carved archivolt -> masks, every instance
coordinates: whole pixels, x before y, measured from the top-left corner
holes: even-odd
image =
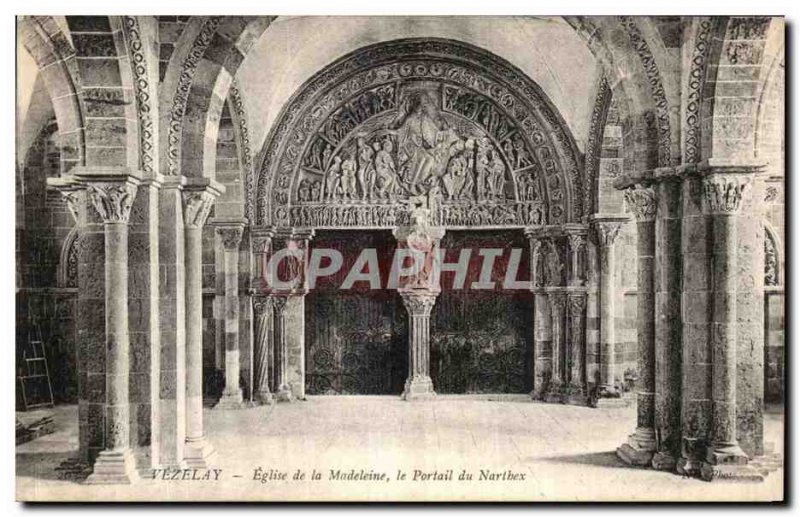
[[[210,17],[205,21],[188,54],[182,65],[182,69],[170,112],[170,118],[168,130],[168,167],[167,174],[176,175],[179,171],[182,121],[186,110],[189,95],[196,70],[220,23],[219,17]]]
[[[245,183],[245,196],[246,216],[249,221],[254,221],[254,202],[253,198],[254,186],[254,175],[252,159],[252,153],[250,145],[247,116],[238,83],[235,79],[231,84],[229,92],[229,98],[233,109],[234,121],[238,129],[238,147],[240,155],[241,166],[244,173]]]
[[[407,223],[408,211],[404,205],[421,196],[429,199],[432,223],[447,226],[531,226],[571,222],[581,217],[583,204],[579,160],[572,136],[539,88],[515,68],[494,56],[464,44],[440,40],[403,40],[362,49],[344,58],[319,73],[288,104],[271,133],[260,161],[256,195],[258,225],[305,227],[388,227]]]
[[[147,59],[141,38],[139,24],[135,16],[123,16],[123,22],[129,50],[137,104],[137,115],[139,120],[140,162],[143,171],[151,174],[154,170],[154,132],[152,112],[151,108],[152,100],[150,94],[150,82]]]
[[[703,87],[705,80],[706,64],[710,47],[709,42],[712,26],[711,19],[703,18],[699,23],[696,35],[689,74],[687,97],[685,127],[684,158],[686,163],[695,163],[699,161],[700,129],[700,111]]]
[[[658,136],[658,160],[659,166],[671,166],[671,138],[669,114],[669,106],[658,68],[654,57],[634,18],[629,16],[620,16],[620,23],[626,29],[632,45],[641,61],[652,97],[655,104],[655,113]]]

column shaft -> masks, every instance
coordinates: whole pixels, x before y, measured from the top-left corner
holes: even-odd
[[[681,448],[681,414],[682,368],[682,335],[681,286],[683,278],[681,255],[681,185],[675,178],[667,177],[658,184],[658,211],[655,226],[656,235],[655,284],[655,425],[658,450],[651,463],[655,469],[670,471],[675,469]]]
[[[411,288],[400,290],[404,304],[409,314],[410,327],[409,332],[409,376],[405,384],[405,388],[402,396],[404,400],[411,400],[429,398],[435,395],[432,381],[429,374],[430,322],[430,314],[439,291],[428,289],[417,289]]]
[[[637,268],[638,272],[637,293],[637,366],[638,372],[636,384],[637,423],[635,431],[624,444],[617,449],[618,456],[627,463],[642,466],[650,464],[656,447],[656,437],[654,429],[655,409],[655,311],[654,284],[654,259],[656,244],[655,220],[656,202],[654,190],[649,187],[636,187],[625,192],[626,203],[635,214],[637,221]]]
[[[271,380],[269,359],[270,351],[273,347],[274,335],[273,299],[268,296],[254,296],[253,301],[255,325],[254,348],[255,369],[254,374],[254,397],[257,402],[268,404],[272,402],[272,394],[270,390],[270,384]]]
[[[220,235],[224,251],[224,285],[225,289],[224,302],[225,367],[225,385],[222,396],[216,408],[225,409],[235,409],[243,407],[243,397],[240,382],[239,304],[239,248],[242,239],[244,222],[235,224],[219,223],[215,231]]]
[[[186,357],[186,435],[185,460],[188,467],[207,468],[215,452],[205,436],[203,418],[203,353],[202,330],[202,230],[214,200],[225,189],[207,180],[199,181],[184,188],[184,205],[183,210],[185,229],[185,249]]]

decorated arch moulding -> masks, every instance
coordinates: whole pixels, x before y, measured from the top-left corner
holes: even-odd
[[[410,223],[411,209],[427,210],[431,224],[453,228],[531,227],[579,222],[583,208],[583,160],[565,123],[541,89],[513,65],[481,49],[456,41],[437,39],[405,39],[368,46],[341,58],[307,81],[284,107],[257,161],[256,191],[248,195],[248,204],[254,204],[257,227],[330,228],[389,228]]]

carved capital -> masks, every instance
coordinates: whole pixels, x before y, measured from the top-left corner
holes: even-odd
[[[401,296],[405,306],[411,316],[429,316],[434,305],[439,291],[410,289],[400,291]]]
[[[563,311],[566,306],[566,296],[562,293],[553,293],[549,295],[549,298],[551,309],[554,315],[558,315]]]
[[[204,190],[186,190],[182,192],[184,208],[183,206],[184,223],[186,227],[195,228],[202,228],[206,222],[214,201],[215,197],[212,193]]]
[[[608,247],[612,246],[622,227],[625,221],[613,220],[598,220],[594,222],[594,226],[598,244],[602,247]]]
[[[76,224],[80,224],[81,218],[81,212],[85,202],[85,200],[83,192],[78,190],[59,190],[66,202],[68,208]]]
[[[750,179],[749,175],[741,174],[713,174],[703,178],[703,189],[705,201],[704,208],[708,214],[734,214],[738,212],[741,206],[741,202],[746,188],[750,183]]]
[[[238,251],[243,235],[243,227],[239,226],[219,226],[215,229],[222,241],[225,251]]]
[[[586,236],[583,234],[568,234],[568,242],[571,253],[579,253],[585,246],[586,240]]]
[[[87,192],[91,201],[92,205],[105,223],[127,223],[129,219],[131,208],[137,192],[137,184],[129,182],[105,182],[101,183],[87,183]]]
[[[256,318],[260,318],[273,308],[275,298],[271,296],[253,296],[253,308]]]
[[[655,219],[657,204],[655,190],[651,187],[646,187],[638,185],[624,190],[624,196],[626,204],[633,213],[638,222],[649,222]]]
[[[586,304],[586,297],[581,294],[579,295],[571,295],[568,300],[569,306],[570,315],[574,318],[578,317],[582,315]]]
[[[281,317],[284,313],[286,306],[288,298],[285,296],[271,296],[269,297],[272,301],[272,305],[276,317]]]

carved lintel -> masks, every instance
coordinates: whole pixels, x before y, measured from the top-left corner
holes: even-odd
[[[87,192],[92,205],[105,223],[127,223],[129,219],[131,208],[137,192],[137,184],[129,181],[124,181],[120,182],[93,182],[87,184]]]
[[[633,213],[638,222],[649,222],[655,219],[657,206],[655,190],[651,187],[647,186],[636,185],[624,191],[624,198],[627,206]]]

